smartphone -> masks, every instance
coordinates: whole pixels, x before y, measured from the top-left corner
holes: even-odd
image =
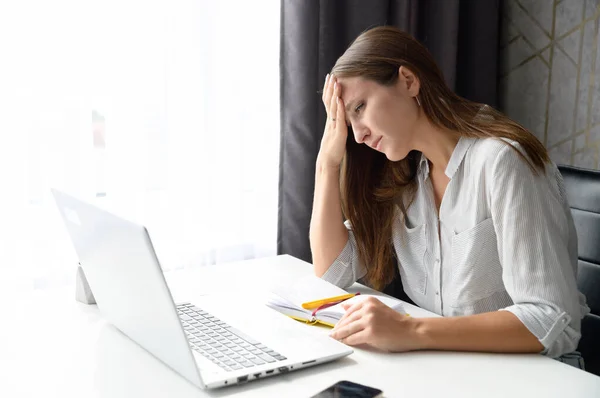
[[[340,381],[310,398],[376,398],[382,396],[382,390],[370,387],[360,384],[343,380],[345,381]]]

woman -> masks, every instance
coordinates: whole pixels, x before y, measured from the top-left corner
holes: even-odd
[[[328,117],[317,161],[315,196],[310,232],[310,241],[316,275],[344,288],[361,278],[378,290],[393,278],[396,258],[405,292],[417,305],[445,317],[420,319],[402,316],[373,299],[350,307],[331,335],[349,345],[366,344],[389,352],[428,349],[500,352],[540,352],[554,358],[575,351],[580,337],[581,318],[589,311],[576,285],[577,239],[560,174],[541,143],[532,134],[494,109],[459,97],[446,86],[441,73],[428,51],[408,34],[391,27],[378,27],[362,33],[339,59],[326,79],[323,95]],[[348,135],[348,127],[352,127],[353,137]]]

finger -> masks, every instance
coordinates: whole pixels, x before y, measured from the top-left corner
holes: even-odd
[[[334,121],[334,127],[335,125],[335,120],[337,113],[337,99],[339,95],[340,88],[340,84],[337,82],[335,82],[332,96],[330,100],[329,111],[328,113],[330,118]]]
[[[322,98],[323,102],[325,102],[327,87],[328,89],[329,74],[327,74],[325,80],[322,92]]]
[[[335,325],[334,330],[338,328],[342,327],[349,322],[359,319],[363,316],[363,311],[361,311],[363,308],[363,302],[352,304],[343,304],[345,311],[345,313]]]
[[[346,323],[351,319],[359,318],[365,315],[368,311],[369,306],[377,306],[382,303],[379,300],[370,298],[365,299],[353,304],[345,303],[340,304],[345,309],[345,313],[335,327],[342,326]]]
[[[343,339],[343,343],[350,346],[353,346],[365,344],[369,344],[370,340],[369,338],[369,334],[366,329],[363,329],[358,332],[350,335],[346,337]]]
[[[364,321],[358,320],[344,326],[337,330],[334,331],[329,335],[333,338],[337,340],[342,340],[354,334],[359,332],[364,329]]]
[[[335,330],[339,329],[352,322],[359,320],[362,316],[362,311],[356,311],[349,314],[347,313],[337,322],[333,330]]]
[[[346,311],[342,319],[346,317],[347,318],[348,317],[355,312],[358,311],[363,308],[364,304],[364,301],[360,301],[360,302],[352,304],[344,304],[343,302],[342,306],[345,310]]]
[[[323,96],[323,101],[326,108],[327,112],[329,112],[329,106],[333,92],[333,87],[335,83],[335,79],[336,80],[334,75],[329,75],[329,78],[327,79],[326,86]]]
[[[347,124],[346,121],[344,104],[342,99],[340,95],[337,100],[337,108],[336,121],[340,121],[337,125],[338,127],[342,129],[347,128]]]
[[[328,84],[326,100],[327,101],[325,105],[326,105],[328,113],[328,115],[331,114],[331,102],[335,95],[334,92],[338,84],[336,75],[331,75]]]

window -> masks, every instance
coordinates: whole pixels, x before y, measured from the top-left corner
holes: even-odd
[[[276,254],[279,136],[279,2],[168,0],[155,1],[107,0],[91,4],[73,0],[11,2],[0,7],[0,50],[11,62],[0,65],[0,133],[3,139],[0,151],[0,221],[0,289],[19,291],[71,284],[78,261],[50,193],[52,186],[147,225],[165,270]]]

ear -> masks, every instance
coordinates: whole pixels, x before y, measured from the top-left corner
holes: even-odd
[[[399,83],[401,84],[403,89],[407,92],[410,97],[415,97],[419,95],[420,87],[420,81],[416,76],[411,70],[404,66],[400,66],[398,75],[399,77]]]

